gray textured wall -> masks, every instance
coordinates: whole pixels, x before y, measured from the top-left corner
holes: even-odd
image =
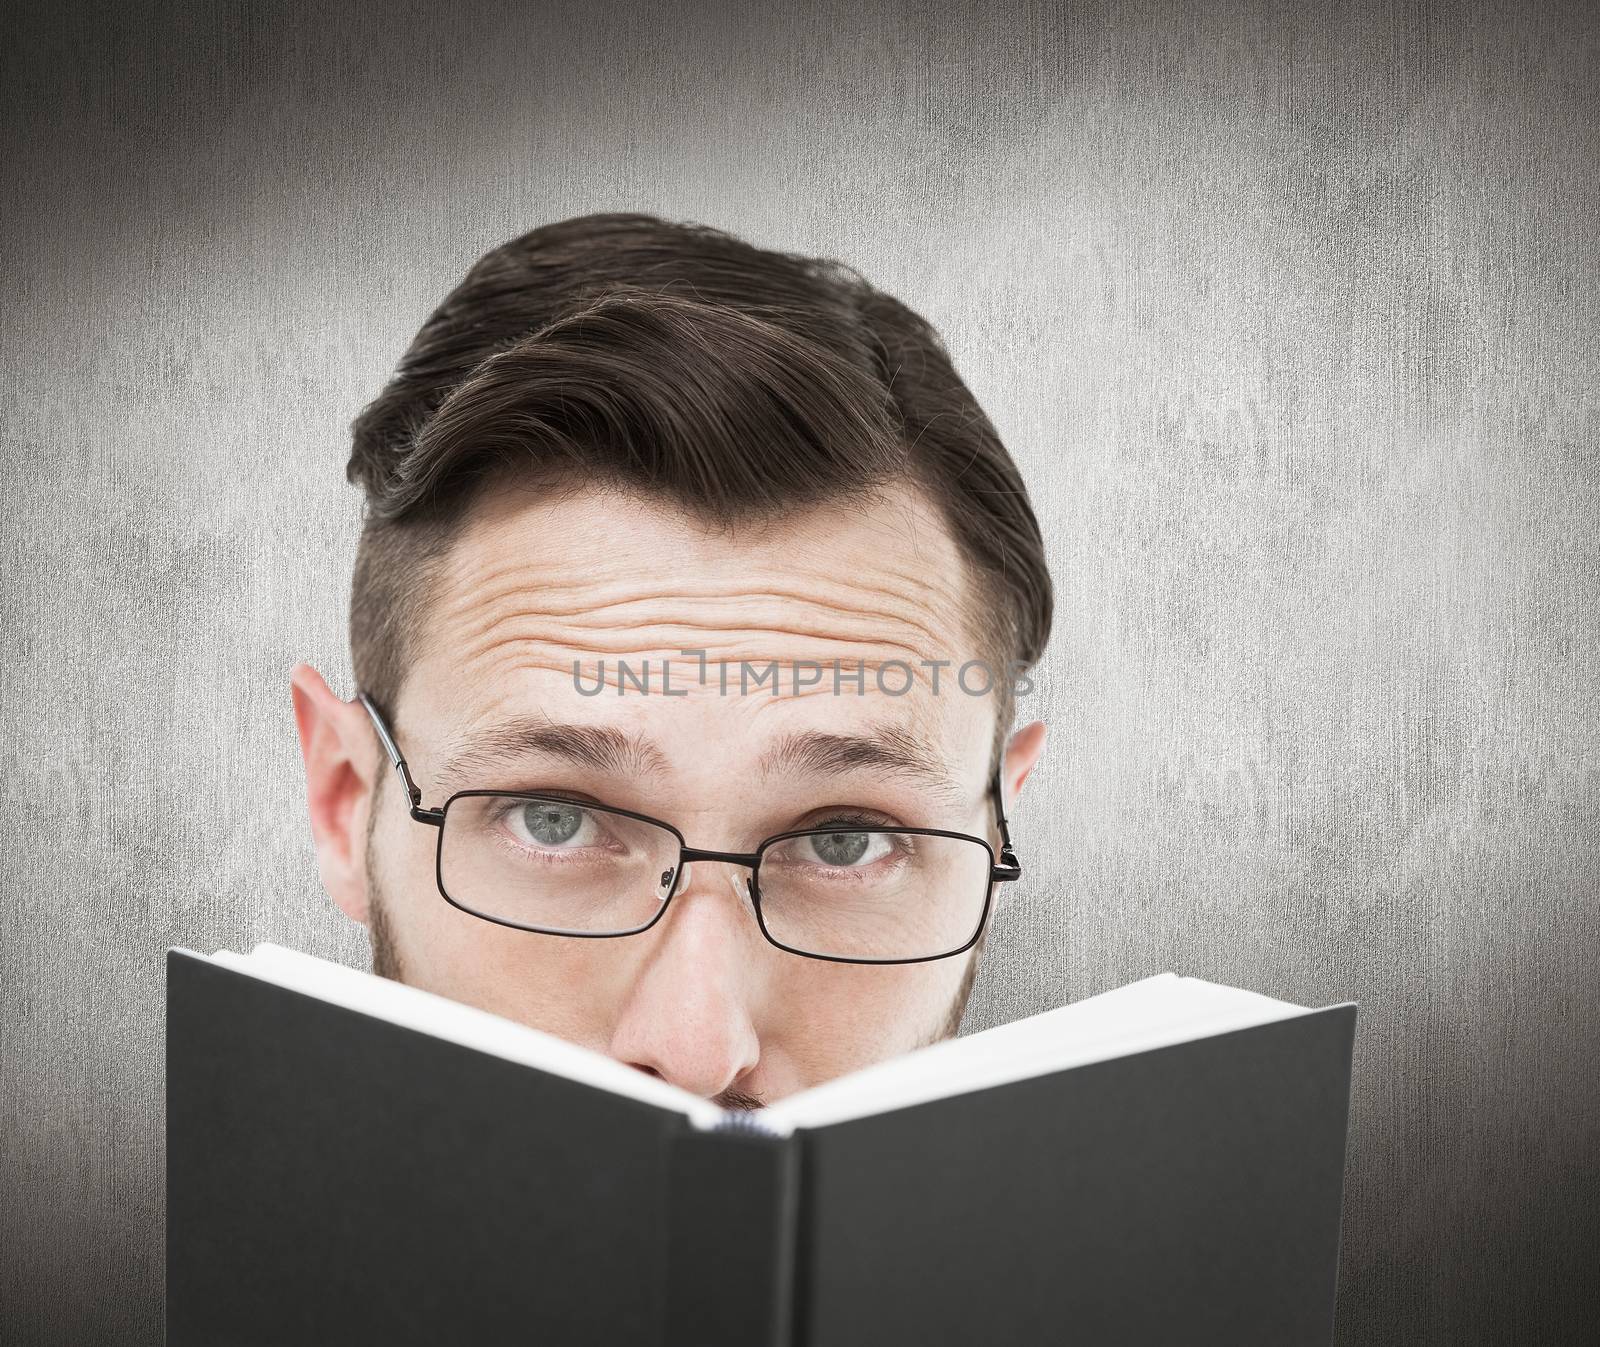
[[[166,944],[241,948],[266,937],[358,962],[364,948],[318,891],[285,678],[302,656],[347,679],[341,624],[359,505],[341,478],[347,427],[427,311],[481,251],[534,223],[598,209],[646,208],[851,261],[935,320],[1031,480],[1060,586],[1059,624],[1031,708],[1056,730],[1018,817],[1031,877],[980,978],[968,1027],[1032,1012],[1169,967],[1310,1003],[1361,1000],[1339,1324],[1341,1344],[1581,1341],[1600,1315],[1597,657],[1600,653],[1596,25],[1580,8],[1266,8],[943,6],[938,16],[840,1],[803,12],[500,6],[42,7],[6,25],[3,342],[3,780],[0,1292],[7,1342],[158,1342],[161,1323],[161,955]]]

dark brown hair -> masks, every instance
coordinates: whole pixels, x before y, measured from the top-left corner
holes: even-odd
[[[929,323],[840,263],[756,248],[723,232],[637,213],[579,217],[536,229],[485,254],[424,324],[388,386],[356,419],[348,476],[366,490],[367,508],[351,599],[351,644],[357,682],[381,703],[394,703],[436,572],[483,481],[501,472],[552,485],[571,479],[612,483],[663,496],[702,521],[731,527],[899,482],[917,484],[940,511],[972,572],[979,603],[977,633],[995,662],[1031,665],[1042,652],[1051,624],[1052,590],[1038,526],[1020,475]],[[999,734],[1010,727],[1010,699],[1002,698]]]

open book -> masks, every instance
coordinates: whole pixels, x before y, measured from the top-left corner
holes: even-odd
[[[269,944],[249,954],[168,954],[168,1343],[513,1342],[839,1347],[857,1343],[1328,1343],[1331,1330],[1355,1006],[1313,1010],[1170,972],[1002,1027],[933,1045],[809,1089],[756,1112],[732,1111],[580,1046],[426,992]]]

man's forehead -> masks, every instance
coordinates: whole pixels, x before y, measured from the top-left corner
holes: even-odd
[[[916,667],[928,661],[961,661],[976,656],[973,591],[966,568],[937,510],[914,488],[889,488],[876,495],[810,508],[779,519],[712,527],[663,502],[616,490],[569,491],[543,498],[512,489],[485,498],[469,517],[433,588],[418,657],[439,654],[486,675],[533,667],[569,671],[574,660],[663,657],[685,649],[705,649],[710,660],[834,660],[873,667],[894,659]]]
[[[496,499],[470,521],[425,609],[427,623],[408,677],[409,701],[430,720],[434,761],[458,785],[541,753],[643,779],[658,745],[679,767],[691,741],[718,761],[766,776],[866,772],[947,795],[987,752],[995,700],[957,693],[956,668],[979,654],[970,634],[967,570],[935,510],[916,493],[901,492],[728,531],[709,528],[662,504],[618,493],[586,491],[540,500],[525,493]],[[635,683],[621,686],[623,665]]]

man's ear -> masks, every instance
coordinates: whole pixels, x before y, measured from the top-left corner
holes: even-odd
[[[1008,815],[1027,777],[1042,754],[1045,745],[1047,728],[1043,721],[1033,721],[1016,730],[1008,739],[1001,771],[1001,786]]]
[[[332,899],[347,916],[364,925],[368,919],[367,878],[365,870],[366,831],[376,770],[375,739],[368,715],[358,703],[339,700],[316,670],[302,663],[292,671],[291,680],[294,710],[306,772],[308,808],[321,880]]]

